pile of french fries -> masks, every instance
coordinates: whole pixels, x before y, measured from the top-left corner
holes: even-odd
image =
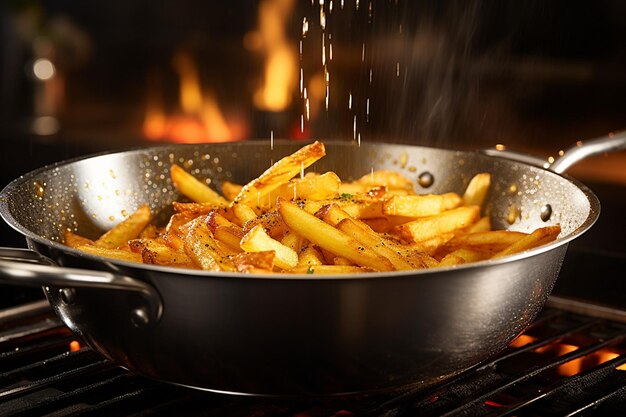
[[[303,174],[304,170],[325,155],[323,143],[315,142],[278,161],[261,175],[244,186],[224,181],[221,195],[177,165],[172,165],[170,171],[173,184],[191,202],[173,202],[174,213],[163,228],[152,224],[152,213],[146,204],[97,239],[93,240],[65,230],[65,244],[91,254],[132,262],[216,271],[255,273],[333,274],[422,269],[455,265],[502,257],[547,243],[557,238],[560,232],[559,225],[540,228],[530,233],[491,229],[489,217],[481,217],[482,205],[489,190],[491,177],[487,172],[473,176],[462,196],[455,193],[420,195],[414,192],[411,180],[397,172],[381,170],[372,172],[353,182],[342,182],[334,172]]]

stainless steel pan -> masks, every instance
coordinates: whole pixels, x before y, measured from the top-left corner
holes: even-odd
[[[5,249],[0,264],[1,281],[19,285],[42,285],[49,301],[63,321],[94,349],[123,366],[147,376],[172,383],[221,392],[276,395],[331,394],[385,390],[411,385],[427,386],[462,371],[502,349],[527,326],[542,307],[555,282],[569,242],[590,228],[599,214],[599,203],[591,191],[576,181],[543,168],[478,153],[386,144],[327,143],[327,156],[314,165],[316,171],[334,170],[343,178],[353,178],[378,168],[399,170],[415,179],[418,192],[462,191],[475,172],[492,172],[494,181],[486,206],[495,227],[526,231],[545,225],[560,223],[564,232],[556,242],[512,257],[451,268],[353,276],[256,276],[203,272],[120,262],[80,253],[59,243],[63,228],[77,228],[80,233],[94,238],[146,201],[164,220],[170,213],[170,203],[179,198],[168,177],[170,162],[186,164],[197,176],[211,178],[219,190],[222,180],[245,182],[261,173],[274,161],[300,147],[301,143],[244,142],[231,144],[173,145],[108,154],[65,162],[34,171],[10,183],[0,194],[0,213],[7,222],[26,237],[30,251]],[[565,155],[559,166],[564,166],[579,158],[580,149],[595,153],[622,146],[626,141],[624,135],[593,142]],[[512,209],[521,213],[512,226],[507,220]]]

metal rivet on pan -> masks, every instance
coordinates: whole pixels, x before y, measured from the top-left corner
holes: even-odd
[[[418,184],[424,188],[427,188],[431,186],[434,182],[434,176],[429,172],[426,171],[421,173],[418,177]]]
[[[75,301],[76,295],[76,291],[72,288],[64,288],[59,290],[60,296],[63,303],[67,305],[71,304]]]
[[[146,327],[149,323],[149,319],[148,314],[144,308],[136,308],[131,311],[131,322],[135,327],[140,328]]]
[[[552,212],[552,208],[550,204],[546,204],[540,208],[540,218],[545,222],[549,220],[551,216]]]

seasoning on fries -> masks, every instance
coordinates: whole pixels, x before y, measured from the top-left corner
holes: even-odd
[[[385,170],[374,171],[353,182],[344,182],[333,172],[303,175],[303,171],[325,155],[324,144],[315,142],[278,161],[261,175],[244,185],[224,181],[220,194],[178,166],[171,165],[171,182],[189,202],[173,202],[174,213],[164,228],[153,225],[150,208],[146,204],[94,241],[68,230],[64,234],[66,245],[92,254],[127,261],[176,267],[230,272],[257,273],[336,274],[419,269],[455,265],[503,257],[551,242],[559,236],[560,225],[544,227],[528,233],[492,229],[489,217],[481,217],[482,207],[490,189],[491,177],[490,173],[479,173],[473,177],[462,195],[454,193],[419,195],[414,192],[411,180],[399,173]]]

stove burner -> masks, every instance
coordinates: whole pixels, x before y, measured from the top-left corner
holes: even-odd
[[[604,414],[619,411],[626,398],[626,324],[608,319],[573,313],[550,307],[545,309],[531,327],[498,356],[434,388],[373,395],[322,398],[278,399],[228,396],[178,387],[143,378],[116,366],[81,344],[54,315],[44,300],[0,311],[0,416],[51,415],[55,416],[84,415],[152,416],[175,415],[182,407],[187,415],[324,416],[379,415],[462,416],[466,415],[515,416]],[[593,306],[588,305],[587,312],[593,312]]]

